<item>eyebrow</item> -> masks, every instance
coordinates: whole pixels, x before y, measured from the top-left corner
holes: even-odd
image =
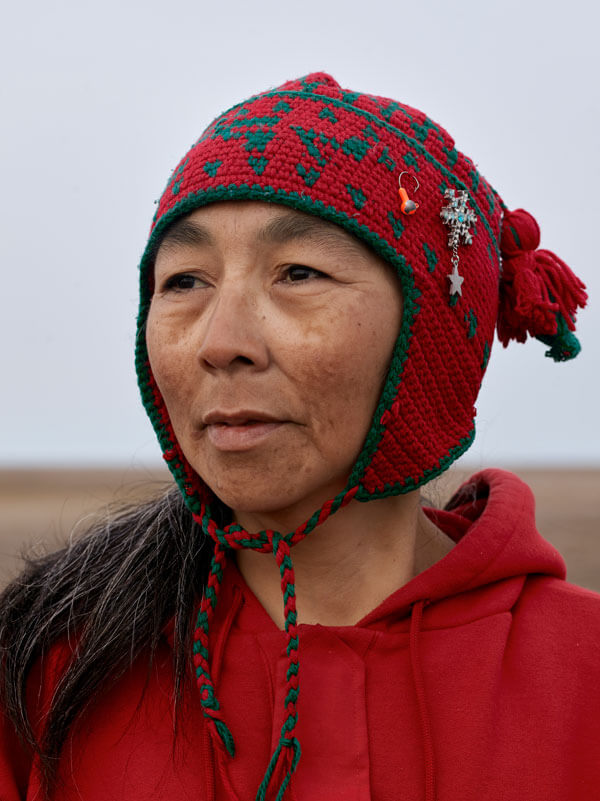
[[[306,214],[288,213],[279,216],[269,222],[258,234],[258,240],[269,244],[283,244],[295,240],[310,239],[319,244],[344,250],[360,251],[365,247],[350,234],[345,232],[339,226]]]
[[[186,218],[184,218],[174,222],[166,231],[161,239],[157,249],[165,246],[169,247],[174,246],[190,246],[194,247],[210,245],[214,244],[214,240],[208,230],[199,224]]]
[[[343,252],[360,252],[364,250],[364,246],[350,234],[346,233],[336,225],[308,215],[295,212],[289,212],[278,215],[257,232],[256,241],[266,244],[285,244],[292,241],[309,239],[317,244],[336,249]],[[215,245],[215,240],[210,231],[198,222],[183,217],[167,229],[160,242],[157,249],[164,246],[169,247],[185,246],[198,247]]]

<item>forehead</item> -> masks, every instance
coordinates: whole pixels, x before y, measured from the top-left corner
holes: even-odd
[[[172,223],[162,236],[156,252],[193,247],[216,247],[224,240],[229,242],[232,236],[242,239],[249,244],[259,246],[284,245],[291,242],[306,242],[328,249],[334,249],[347,255],[376,256],[371,249],[341,227],[315,216],[272,203],[244,201],[219,202],[198,209]]]

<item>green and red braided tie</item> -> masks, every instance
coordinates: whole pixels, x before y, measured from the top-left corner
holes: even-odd
[[[289,662],[286,674],[285,717],[277,747],[273,753],[256,796],[256,801],[265,801],[267,791],[279,765],[283,772],[275,801],[281,801],[301,755],[300,743],[294,734],[298,718],[297,704],[299,691],[298,635],[294,570],[290,552],[292,546],[341,508],[349,503],[359,488],[354,487],[325,503],[322,508],[300,527],[286,536],[270,529],[251,535],[235,522],[220,530],[211,517],[208,509],[204,504],[199,515],[194,515],[194,519],[215,542],[215,546],[206,588],[201,602],[194,633],[193,658],[203,713],[208,722],[210,734],[216,746],[226,751],[232,757],[236,754],[233,736],[223,719],[210,670],[209,645],[209,626],[214,614],[223,577],[227,549],[249,548],[264,553],[272,552],[279,567],[284,605],[284,625],[287,638],[286,652]]]

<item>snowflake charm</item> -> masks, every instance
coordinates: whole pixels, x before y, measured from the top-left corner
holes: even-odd
[[[467,205],[468,195],[465,190],[460,190],[457,196],[454,189],[446,189],[444,196],[448,201],[448,205],[442,208],[440,216],[444,224],[449,226],[448,245],[453,251],[452,263],[453,267],[452,273],[447,276],[450,280],[450,295],[462,295],[462,285],[464,278],[458,274],[459,259],[458,252],[458,246],[461,240],[466,245],[471,245],[473,240],[469,229],[477,219],[476,215]]]
[[[445,225],[450,226],[448,242],[448,247],[454,247],[455,243],[458,246],[461,236],[464,244],[470,245],[472,242],[472,238],[469,228],[475,222],[477,218],[475,214],[467,205],[468,193],[464,190],[459,191],[457,197],[454,189],[446,189],[444,197],[449,200],[449,204],[441,209],[440,216]]]

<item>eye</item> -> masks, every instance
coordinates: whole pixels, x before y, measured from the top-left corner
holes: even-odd
[[[327,278],[326,274],[313,268],[303,265],[289,265],[284,272],[283,281],[286,283],[298,283],[317,278]]]
[[[207,286],[206,282],[198,277],[190,274],[183,273],[172,276],[164,283],[164,291],[184,291]]]

